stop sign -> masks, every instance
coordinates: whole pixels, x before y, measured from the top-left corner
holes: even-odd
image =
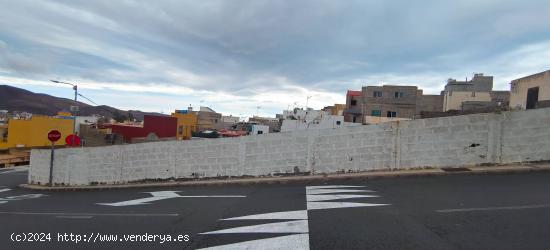
[[[57,130],[52,130],[47,134],[48,138],[51,142],[55,142],[59,140],[61,137],[61,133]]]

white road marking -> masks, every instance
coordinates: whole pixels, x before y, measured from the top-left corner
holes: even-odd
[[[188,196],[183,196],[176,193],[180,191],[159,191],[155,192],[146,192],[154,196],[152,197],[144,198],[112,203],[95,203],[99,205],[114,206],[125,206],[140,205],[144,205],[151,204],[150,202],[162,200],[166,199],[179,198],[243,198],[247,196],[239,195],[210,195]]]
[[[528,209],[545,208],[550,207],[550,204],[539,204],[537,205],[530,205],[510,206],[493,207],[475,208],[464,208],[450,209],[446,209],[436,210],[436,212],[442,213],[463,212],[485,211],[504,210],[513,210]]]
[[[5,203],[10,201],[14,201],[28,199],[29,199],[39,198],[45,196],[47,195],[39,194],[25,194],[27,195],[13,196],[2,198],[0,198],[0,202]]]
[[[309,249],[309,234],[296,234],[294,235],[282,236],[278,237],[256,240],[248,241],[237,243],[206,248],[202,249],[215,250],[229,250],[254,249],[277,250],[305,250]]]
[[[56,216],[56,218],[71,219],[90,219],[94,217],[92,216]]]
[[[4,189],[0,189],[0,192],[4,192],[9,191],[12,189],[6,188]]]
[[[15,173],[20,172],[27,171],[29,167],[27,166],[23,167],[20,167],[12,168],[8,170],[0,172],[0,174],[4,174]]]
[[[361,207],[382,206],[391,205],[389,204],[384,204],[364,203],[344,202],[308,202],[307,205],[307,209],[310,210],[328,209],[343,208]]]
[[[219,234],[242,233],[308,233],[308,220],[296,220],[298,221],[293,221],[272,223],[256,225],[239,227],[220,230],[202,233],[200,234]]]
[[[245,233],[294,233],[293,235],[283,236],[242,242],[212,247],[203,249],[221,250],[232,249],[309,249],[308,210],[360,207],[383,206],[390,204],[359,203],[351,202],[326,202],[332,200],[362,198],[380,197],[376,195],[350,194],[333,194],[336,193],[348,193],[375,192],[370,190],[355,189],[358,188],[364,188],[364,186],[329,185],[325,186],[306,186],[306,202],[307,210],[287,211],[258,214],[222,219],[226,221],[241,220],[292,220],[294,221],[281,222],[231,228],[220,230],[202,233],[203,235]]]
[[[325,189],[342,188],[362,188],[366,186],[359,186],[341,185],[327,185],[325,186],[306,186],[306,190],[317,189]]]
[[[299,210],[297,211],[291,211],[277,212],[271,213],[257,214],[245,216],[222,219],[223,220],[278,220],[276,219],[283,220],[303,220],[308,218],[307,214],[307,210]]]
[[[46,212],[1,212],[0,210],[0,214],[13,215],[28,215],[51,216],[111,216],[118,217],[116,216],[125,217],[176,217],[180,215],[178,214],[161,214],[127,213],[70,213],[54,212],[50,213]]]
[[[376,191],[369,190],[351,189],[313,189],[309,190],[306,190],[306,194],[309,195],[322,194],[341,193],[348,193],[367,192],[374,192]]]
[[[323,201],[335,200],[344,199],[358,198],[362,198],[379,197],[378,195],[358,195],[340,194],[336,194],[334,195],[307,195],[306,198],[308,202]]]

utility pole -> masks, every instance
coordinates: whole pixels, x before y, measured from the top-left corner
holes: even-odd
[[[65,82],[54,80],[50,80],[51,82],[65,84],[70,85],[73,87],[74,93],[74,100],[75,104],[74,109],[72,106],[70,111],[73,113],[73,135],[71,139],[71,146],[74,146],[74,142],[76,135],[76,126],[77,126],[76,122],[76,118],[78,110],[77,102],[78,88],[76,84]]]
[[[261,108],[261,106],[257,106],[256,109],[257,107],[257,112],[256,116],[259,117],[259,111]]]
[[[306,101],[306,113],[308,109],[308,105],[309,99],[313,96],[307,96]]]

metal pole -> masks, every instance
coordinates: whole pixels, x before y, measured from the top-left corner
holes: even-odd
[[[55,142],[52,141],[51,144],[51,157],[50,161],[49,178],[49,185],[52,186],[53,186],[53,169],[54,157],[54,153],[55,145],[54,147]]]
[[[76,135],[76,116],[78,111],[75,109],[73,116],[73,136],[71,140],[71,146],[74,146],[74,142]],[[77,104],[77,85],[74,85],[73,88],[75,92],[74,100],[75,102],[75,107]]]

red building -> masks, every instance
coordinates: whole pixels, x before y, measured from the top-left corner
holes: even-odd
[[[176,138],[177,126],[177,118],[168,116],[157,116],[145,115],[144,117],[143,126],[137,126],[118,124],[112,124],[111,129],[112,133],[122,135],[125,142],[130,142],[136,138],[144,138],[153,133],[159,138]]]

